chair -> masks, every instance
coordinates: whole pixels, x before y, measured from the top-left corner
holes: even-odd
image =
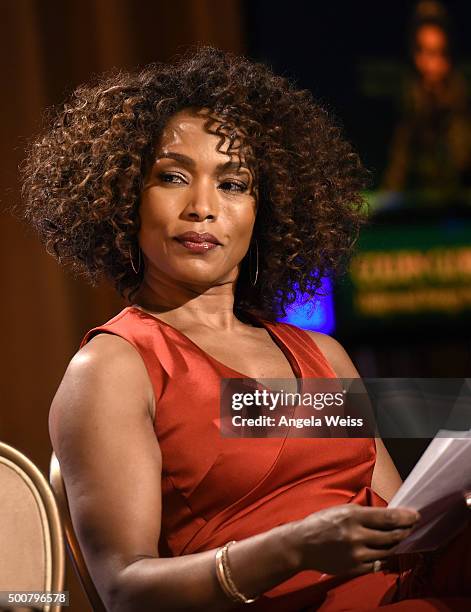
[[[64,528],[66,537],[67,548],[74,568],[81,584],[85,592],[92,609],[95,612],[106,612],[106,608],[100,598],[86,566],[81,550],[72,525],[65,487],[62,477],[59,462],[54,452],[51,457],[50,466],[50,482],[56,497]]]
[[[18,450],[0,441],[0,489],[2,496],[0,511],[0,591],[49,591],[56,592],[64,590],[65,566],[64,537],[57,504],[53,493],[45,477],[33,462]],[[56,604],[45,604],[41,609],[47,612],[60,611],[63,606]],[[15,610],[21,604],[15,603]]]

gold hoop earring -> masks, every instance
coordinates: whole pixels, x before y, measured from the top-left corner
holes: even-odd
[[[131,264],[133,270],[136,275],[139,273],[141,266],[141,250],[139,246],[138,248],[138,265],[136,270],[136,268],[133,261],[131,250],[131,246],[129,244],[129,256]]]
[[[252,281],[252,244],[250,245],[249,256],[249,265],[250,271],[249,273],[251,285],[253,286],[257,283],[258,277],[259,263],[259,259],[258,242],[256,238],[255,240],[256,252],[256,268],[255,279],[256,280]]]

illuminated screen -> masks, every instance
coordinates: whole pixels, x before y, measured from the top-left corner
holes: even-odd
[[[357,331],[374,331],[380,329],[402,329],[407,326],[411,332],[435,324],[444,327],[452,327],[471,320],[471,221],[467,219],[445,219],[433,224],[395,224],[371,227],[363,231],[357,250],[351,262],[348,275],[336,288],[336,310],[339,327],[349,333]]]

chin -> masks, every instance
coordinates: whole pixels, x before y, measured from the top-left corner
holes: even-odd
[[[184,271],[170,273],[169,276],[175,280],[186,284],[205,285],[211,285],[216,283],[221,280],[221,277],[215,272],[206,271],[194,269],[190,266],[187,266]]]

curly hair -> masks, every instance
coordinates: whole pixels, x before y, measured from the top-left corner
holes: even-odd
[[[343,270],[366,217],[362,192],[369,182],[370,174],[327,111],[316,103],[308,90],[299,90],[291,80],[274,74],[267,65],[211,47],[198,45],[169,64],[154,63],[134,72],[114,71],[78,88],[60,110],[56,111],[46,131],[32,143],[21,169],[23,175],[24,217],[35,227],[48,252],[95,284],[101,275],[109,278],[121,296],[130,300],[142,283],[143,269],[136,275],[132,265],[132,252],[136,258],[140,195],[145,175],[150,166],[156,142],[169,118],[180,110],[191,107],[209,111],[221,121],[216,133],[229,136],[236,130],[243,135],[244,149],[251,152],[251,162],[257,181],[258,210],[254,230],[259,249],[258,280],[254,287],[249,281],[249,253],[243,258],[235,293],[234,310],[252,309],[272,320],[286,315],[286,308],[301,294],[312,300],[320,294],[322,277]]]

